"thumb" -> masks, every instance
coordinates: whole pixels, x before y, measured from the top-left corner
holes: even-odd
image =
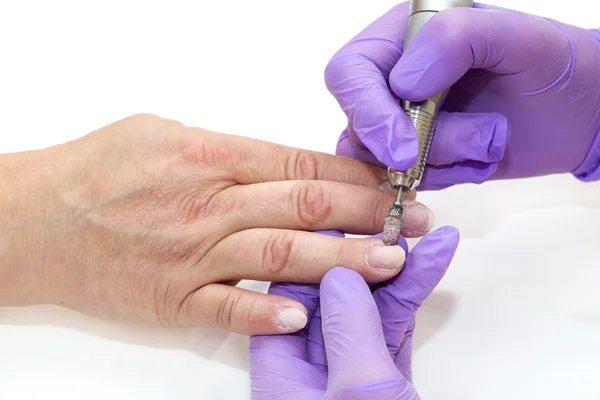
[[[332,270],[325,275],[321,284],[320,291],[322,329],[327,358],[330,384],[340,389],[352,386],[362,386],[399,379],[400,375],[389,354],[385,342],[378,310],[369,288],[365,281],[357,272],[344,268],[339,267]]]
[[[180,308],[179,323],[184,326],[210,325],[215,328],[235,333],[250,335],[269,335],[295,332],[305,327],[307,320],[307,312],[305,307],[300,303],[282,296],[264,294],[222,284],[210,284],[199,289],[186,299]]]

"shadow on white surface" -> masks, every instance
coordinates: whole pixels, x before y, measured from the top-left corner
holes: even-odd
[[[178,350],[189,352],[206,360],[221,363],[235,369],[245,371],[249,371],[249,359],[247,350],[248,338],[242,335],[233,335],[209,328],[170,328],[129,325],[97,319],[68,309],[50,305],[27,307],[0,307],[0,326],[49,327],[70,330],[99,339],[155,349]],[[444,328],[445,323],[449,320],[457,297],[449,291],[435,291],[422,305],[417,318],[417,333],[414,338],[414,349],[417,350]],[[225,353],[221,352],[224,346],[228,349]],[[248,288],[255,282],[244,285]]]
[[[248,338],[242,335],[233,335],[209,328],[169,328],[122,324],[98,319],[58,306],[45,305],[29,307],[0,307],[0,326],[49,327],[69,330],[99,339],[155,349],[176,350],[186,351],[211,362],[217,362],[242,371],[249,371],[249,359],[247,350]],[[414,338],[414,349],[417,350],[444,328],[445,323],[449,320],[457,297],[449,291],[435,291],[422,305],[417,318],[417,333]],[[248,288],[265,284],[254,282],[246,282],[244,286]],[[227,351],[222,351],[225,346]]]
[[[453,310],[457,302],[457,296],[451,292],[444,289],[439,291],[434,291],[422,305],[417,314],[415,326],[415,333],[413,339],[413,351],[417,351],[431,339],[439,333],[443,331],[445,325],[451,318]]]
[[[511,213],[531,210],[536,211],[564,206],[576,206],[590,210],[600,208],[600,182],[590,183],[584,183],[567,174],[510,181],[491,181],[481,185],[468,184],[455,186],[439,192],[419,192],[418,200],[434,210],[437,217],[435,226],[450,225],[460,228],[461,239],[470,238],[484,238],[489,236]]]
[[[0,327],[9,325],[20,326],[50,327],[67,329],[105,340],[158,349],[181,350],[190,352],[205,359],[224,363],[233,368],[244,370],[248,370],[247,341],[241,340],[233,341],[228,333],[208,328],[169,328],[122,324],[93,318],[68,309],[49,305],[44,306],[0,308]],[[216,356],[226,341],[228,347],[234,346],[236,350],[228,353],[232,354],[239,354],[239,357],[229,357],[225,358]]]

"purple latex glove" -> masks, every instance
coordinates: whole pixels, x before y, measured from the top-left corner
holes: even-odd
[[[334,399],[355,400],[362,399],[403,400],[420,398],[412,384],[411,363],[412,340],[416,311],[442,278],[455,252],[459,238],[457,229],[446,227],[426,235],[408,255],[404,268],[395,278],[374,287],[373,293],[360,275],[353,271],[339,267],[327,273],[319,286],[296,284],[273,284],[268,292],[294,299],[304,304],[309,314],[309,322],[303,330],[294,334],[274,336],[255,336],[250,338],[252,396],[253,400],[280,399],[301,400]]]
[[[511,10],[479,4],[474,7],[445,10],[432,18],[417,34],[404,55],[402,51],[408,17],[408,3],[402,3],[374,22],[336,53],[325,70],[326,85],[348,116],[348,128],[341,134],[336,153],[405,171],[416,161],[418,143],[414,128],[399,106],[398,99],[420,101],[452,87],[440,114],[421,190],[439,189],[462,183],[480,183],[487,180],[529,177],[568,172],[585,181],[600,180],[600,36],[598,30],[588,30]]]

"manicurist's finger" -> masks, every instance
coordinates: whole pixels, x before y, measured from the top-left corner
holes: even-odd
[[[386,338],[386,342],[391,354],[396,354],[409,325],[415,317],[417,310],[434,289],[445,273],[455,253],[459,239],[459,232],[453,227],[443,227],[422,238],[416,246],[408,253],[406,267],[402,273],[387,282],[381,284],[373,294],[380,314]]]
[[[344,268],[336,268],[329,272],[322,281],[320,291],[320,301],[322,328],[328,364],[329,382],[338,387],[343,388],[360,386],[396,380],[399,376],[398,371],[392,361],[387,349],[378,310],[369,288],[361,276],[355,272]],[[361,365],[360,373],[357,373],[357,365]]]
[[[347,116],[349,127],[378,162],[399,170],[406,170],[415,163],[418,153],[418,139],[413,125],[401,108],[398,100],[389,90],[388,75],[401,56],[409,13],[408,3],[403,3],[395,7],[372,23],[335,54],[325,69],[325,81],[328,89],[336,99]]]

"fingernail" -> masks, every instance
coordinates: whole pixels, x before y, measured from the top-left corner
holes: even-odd
[[[405,251],[399,246],[395,246],[373,245],[367,249],[366,256],[366,262],[371,268],[383,270],[398,270],[404,265],[405,259]]]
[[[432,210],[431,210],[422,204],[416,201],[409,200],[407,201],[403,201],[404,211],[404,218],[403,234],[409,237],[422,236],[431,230],[435,223],[435,215]]]
[[[305,327],[307,322],[307,317],[305,313],[297,309],[288,307],[281,307],[277,309],[275,318],[277,323],[283,330],[288,331],[296,331],[301,329]]]
[[[427,229],[428,231],[431,230],[434,225],[435,221],[435,215],[432,210],[431,210],[427,208],[427,215],[428,213],[427,220]]]

